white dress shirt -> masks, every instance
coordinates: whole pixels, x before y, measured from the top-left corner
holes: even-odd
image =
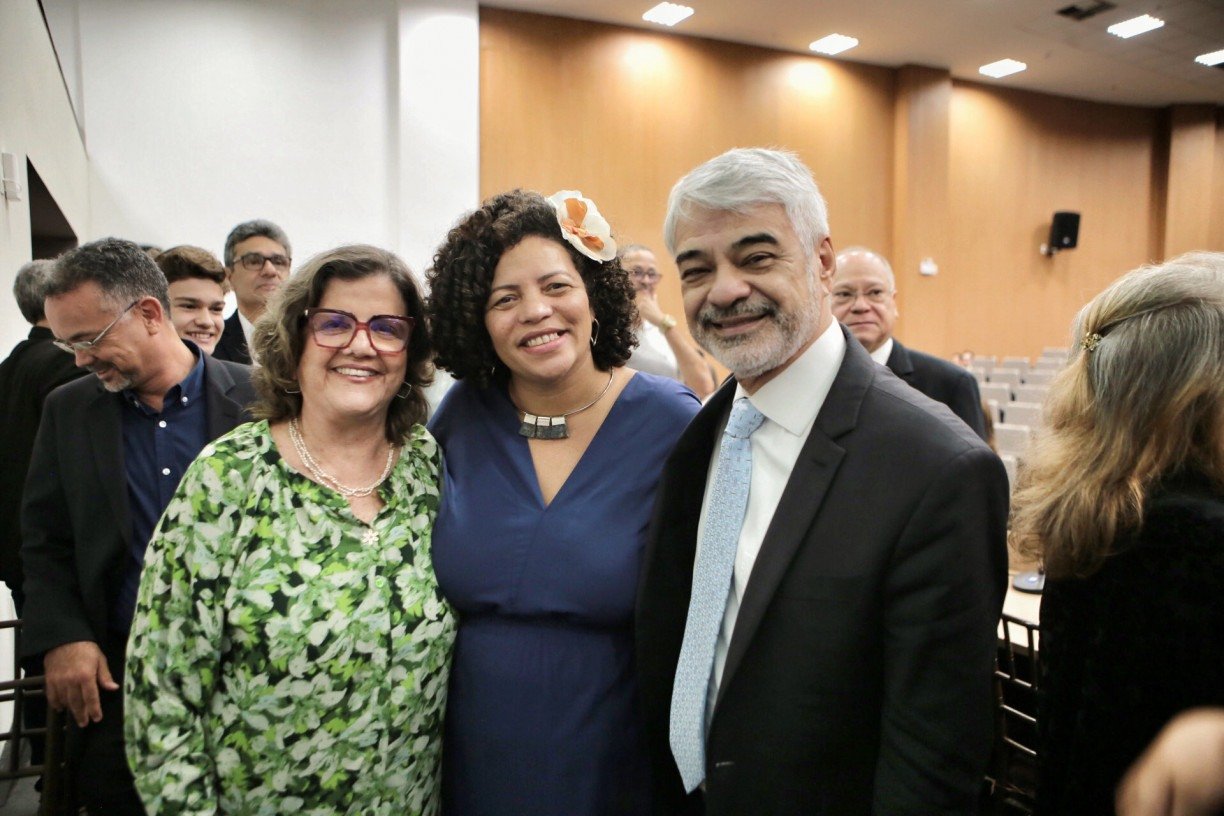
[[[658,327],[643,319],[635,331],[639,344],[633,351],[627,363],[629,367],[639,371],[680,380],[680,370],[674,353],[671,348],[663,331]]]
[[[870,353],[871,358],[878,363],[886,366],[894,346],[893,338],[890,337],[874,351]]]
[[[834,320],[809,348],[783,371],[748,398],[766,419],[752,436],[752,473],[745,519],[740,534],[729,595],[715,649],[714,662],[707,699],[706,724],[710,723],[740,605],[765,536],[792,470],[844,358],[846,341],[838,323]],[[719,447],[715,444],[698,529],[698,543],[704,531],[711,488],[718,461]],[[736,387],[735,399],[748,395],[740,385]]]

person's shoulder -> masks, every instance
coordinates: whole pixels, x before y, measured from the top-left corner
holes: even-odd
[[[96,376],[90,375],[79,377],[56,388],[48,395],[45,405],[44,411],[60,411],[69,410],[73,407],[98,396],[101,386]]]
[[[274,447],[268,421],[260,420],[240,424],[213,440],[205,444],[197,458],[225,458],[235,456],[248,457],[265,454]]]
[[[915,369],[922,369],[931,374],[952,381],[973,381],[973,374],[966,369],[951,362],[925,352],[913,349],[907,346],[906,348]]]
[[[679,381],[669,378],[637,371],[627,386],[628,408],[635,412],[649,413],[651,422],[670,427],[684,428],[701,408],[701,402],[689,388]]]
[[[997,458],[986,444],[945,405],[909,385],[885,368],[876,374],[865,393],[860,408],[856,430],[867,431],[867,435],[886,444],[894,445],[909,458],[926,451],[948,456],[977,453]]]
[[[455,426],[466,424],[479,405],[487,400],[493,387],[482,389],[466,379],[456,379],[443,397],[427,424],[428,433],[442,443]]]
[[[1149,499],[1139,537],[1140,541],[1149,545],[1164,546],[1179,546],[1200,543],[1219,548],[1224,554],[1224,493],[1216,487],[1205,476],[1191,475],[1165,482]]]

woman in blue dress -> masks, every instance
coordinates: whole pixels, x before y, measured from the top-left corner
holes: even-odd
[[[444,454],[444,485],[432,548],[439,585],[459,614],[444,734],[443,811],[448,816],[594,816],[649,813],[647,763],[641,742],[632,630],[636,583],[657,481],[665,458],[700,403],[684,385],[624,368],[633,344],[633,289],[616,256],[609,228],[592,203],[573,190],[550,197],[515,190],[492,198],[450,231],[428,275],[438,363],[458,379],[430,424]]]

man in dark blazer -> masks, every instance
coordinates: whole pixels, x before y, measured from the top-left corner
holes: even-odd
[[[46,301],[47,318],[59,344],[70,347],[77,363],[95,374],[62,387],[47,398],[27,481],[22,519],[27,602],[22,648],[27,655],[44,654],[48,704],[69,711],[76,727],[69,734],[75,788],[92,813],[143,814],[123,752],[121,691],[124,653],[146,544],[184,470],[206,443],[248,419],[245,407],[253,399],[248,366],[215,360],[178,336],[169,318],[167,285],[163,274],[134,243],[107,238],[72,251],[57,260]]]
[[[1006,581],[1007,478],[999,459],[952,413],[877,366],[832,318],[827,290],[835,265],[824,203],[807,168],[792,153],[740,148],[709,161],[681,180],[672,191],[664,233],[680,271],[686,315],[694,337],[735,375],[711,399],[683,434],[664,469],[643,569],[637,614],[638,661],[658,814],[745,814],[974,814],[992,740],[992,661]],[[744,434],[750,446],[750,469],[729,475],[723,461],[741,464]],[[738,418],[756,411],[759,428],[740,427]]]
[[[225,321],[222,335],[212,353],[217,359],[250,364],[252,360],[249,345],[253,325],[265,312],[268,300],[283,284],[289,275],[291,263],[291,248],[287,235],[279,226],[263,218],[241,223],[234,227],[227,237],[224,249],[224,264],[228,281],[235,294],[238,309]]]
[[[865,248],[854,247],[838,253],[836,270],[832,283],[832,309],[834,317],[846,326],[877,362],[883,364],[913,388],[946,405],[982,438],[986,439],[985,422],[980,394],[976,380],[967,370],[942,359],[905,347],[893,337],[893,328],[899,313],[896,303],[895,277],[890,264],[883,256]]]
[[[21,536],[20,513],[25,480],[44,401],[52,390],[85,374],[70,357],[52,344],[53,337],[45,317],[43,303],[52,263],[48,260],[35,260],[21,267],[14,280],[13,293],[23,317],[32,325],[29,334],[0,365],[0,415],[5,419],[0,425],[0,450],[5,451],[5,464],[0,470],[0,578],[10,587],[19,618],[24,608],[20,559]]]

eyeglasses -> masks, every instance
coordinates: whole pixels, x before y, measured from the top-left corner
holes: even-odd
[[[256,252],[244,253],[237,259],[246,271],[259,272],[264,266],[266,262],[271,262],[274,267],[279,270],[288,270],[292,260],[285,255],[279,254],[266,255]]]
[[[657,270],[653,269],[635,268],[630,268],[628,271],[632,277],[648,281],[657,281],[661,279],[661,273]]]
[[[71,342],[53,339],[53,344],[60,349],[70,354],[87,353],[92,351],[104,338],[107,334],[129,311],[140,302],[140,298],[131,303],[92,340]]]
[[[343,349],[349,346],[360,330],[365,330],[371,345],[376,352],[383,354],[397,354],[406,350],[415,322],[414,318],[395,315],[375,315],[368,321],[358,321],[354,315],[345,311],[321,308],[310,308],[305,310],[306,322],[316,344],[322,348]]]
[[[885,303],[892,293],[888,290],[876,286],[863,292],[848,290],[837,290],[832,293],[832,301],[838,305],[851,305],[861,296],[870,303],[879,304]]]

